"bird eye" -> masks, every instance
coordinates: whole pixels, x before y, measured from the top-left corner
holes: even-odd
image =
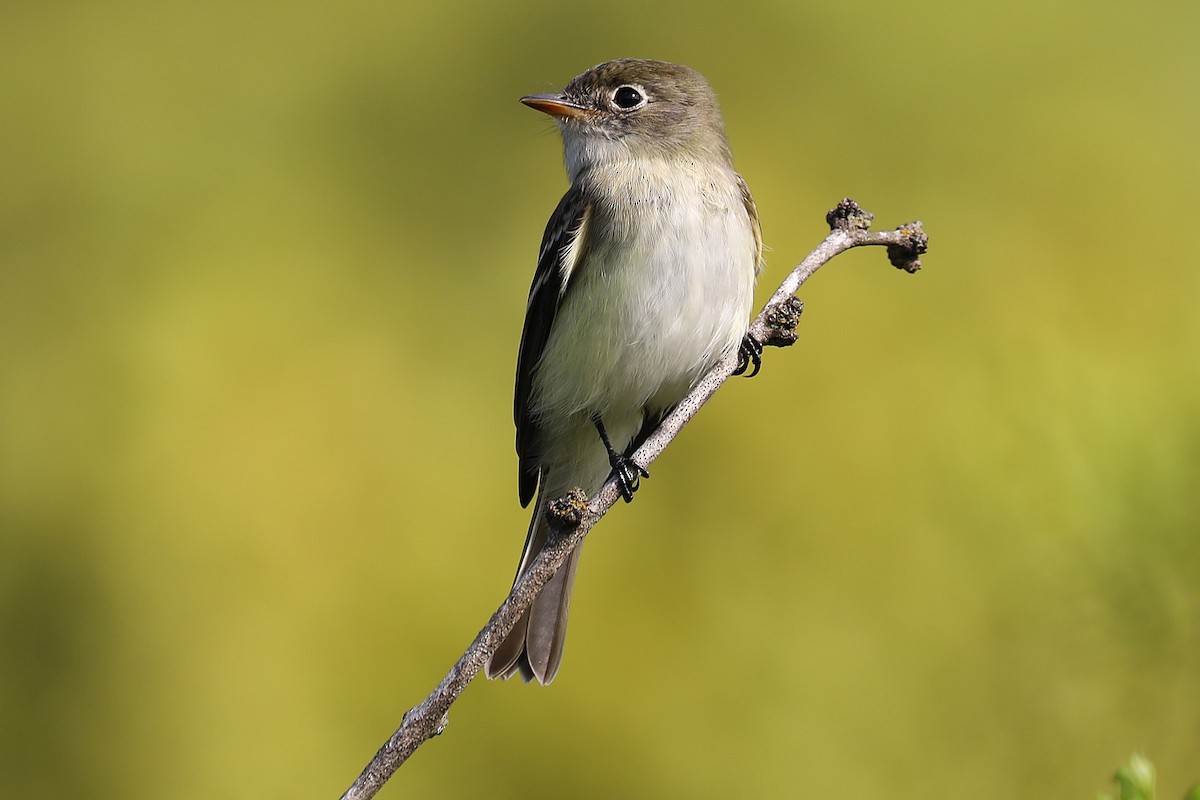
[[[612,95],[612,101],[619,109],[626,110],[632,110],[645,104],[646,100],[645,96],[638,86],[624,85],[617,88]]]

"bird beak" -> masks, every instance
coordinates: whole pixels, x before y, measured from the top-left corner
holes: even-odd
[[[557,118],[562,119],[579,118],[593,113],[591,109],[576,102],[566,99],[563,95],[555,94],[539,94],[522,97],[520,102],[532,108]]]

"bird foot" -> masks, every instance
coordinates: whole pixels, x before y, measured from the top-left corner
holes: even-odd
[[[630,457],[610,450],[609,455],[610,464],[618,483],[621,495],[626,503],[631,502],[642,477],[650,478],[650,473],[643,467],[639,465]]]
[[[753,370],[744,377],[754,377],[761,369],[763,345],[751,334],[747,333],[743,338],[739,348],[739,354],[738,365],[731,375],[742,375],[752,364]]]
[[[649,472],[643,467],[634,462],[630,456],[620,453],[613,447],[603,423],[599,415],[594,415],[592,419],[608,456],[613,476],[617,479],[621,495],[626,503],[630,503],[639,485],[641,477],[650,477]]]

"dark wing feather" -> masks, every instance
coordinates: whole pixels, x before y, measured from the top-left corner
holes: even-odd
[[[574,264],[566,261],[572,257],[576,263],[581,258],[582,248],[574,245],[576,237],[584,234],[592,208],[577,187],[573,186],[567,191],[547,224],[539,253],[538,263],[531,286],[517,364],[514,403],[514,418],[516,426],[516,447],[519,458],[519,494],[522,506],[526,507],[535,494],[539,477],[538,470],[539,433],[531,408],[533,374],[547,343],[554,320],[570,283]]]

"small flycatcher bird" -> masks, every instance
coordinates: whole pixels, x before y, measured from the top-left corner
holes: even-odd
[[[740,372],[752,361],[757,369],[760,345],[746,335],[762,250],[758,213],[744,179],[735,171],[716,97],[703,76],[687,67],[655,60],[623,59],[599,64],[571,80],[562,93],[525,96],[520,102],[555,118],[561,131],[570,186],[546,226],[528,301],[517,365],[514,412],[519,463],[519,495],[523,507],[539,494],[517,575],[522,576],[550,535],[542,506],[577,487],[592,495],[615,472],[627,503],[646,472],[629,458],[649,433],[715,363],[741,346]],[[487,676],[551,682],[560,668],[572,586],[580,554],[576,549],[489,661]]]

